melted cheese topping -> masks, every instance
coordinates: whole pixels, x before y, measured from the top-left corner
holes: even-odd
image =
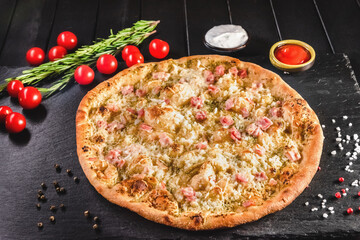
[[[245,85],[242,79],[248,77],[246,69],[226,69],[221,64],[215,68],[205,68],[198,62],[197,70],[173,64],[171,72],[155,72],[138,82],[133,86],[123,85],[117,94],[110,97],[92,110],[89,117],[91,124],[91,138],[97,147],[98,158],[111,169],[104,167],[109,173],[104,172],[110,185],[133,178],[155,177],[159,186],[164,187],[172,194],[178,203],[180,212],[206,210],[213,212],[230,211],[238,211],[252,205],[260,205],[287,184],[287,178],[296,173],[301,156],[300,144],[292,139],[289,124],[281,115],[281,100],[271,95],[270,90],[261,84]]]

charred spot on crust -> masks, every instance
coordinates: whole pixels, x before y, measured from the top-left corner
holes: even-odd
[[[110,87],[110,83],[108,81],[107,83],[107,87]]]
[[[172,213],[178,209],[178,205],[175,202],[171,194],[166,190],[153,190],[149,195],[147,202],[149,202],[153,208],[163,211],[167,211],[170,213]]]
[[[100,113],[103,113],[106,109],[107,111],[106,107],[102,106],[100,106],[99,109]]]
[[[94,141],[97,143],[101,143],[105,141],[103,140],[105,140],[103,136],[99,135],[98,135],[94,137]]]
[[[196,214],[192,216],[190,216],[190,219],[193,220],[195,225],[197,226],[204,223],[204,220],[202,216],[201,217],[201,213],[197,214]]]
[[[83,146],[82,148],[83,152],[87,152],[91,149],[87,146]]]
[[[169,216],[164,216],[164,220],[165,222],[170,224],[171,222],[172,224],[171,218],[170,220]]]

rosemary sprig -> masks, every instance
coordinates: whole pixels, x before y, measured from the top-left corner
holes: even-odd
[[[28,70],[24,70],[20,76],[13,78],[4,79],[6,83],[0,85],[0,93],[6,88],[8,82],[14,79],[20,80],[26,85],[36,85],[46,79],[55,78],[62,76],[61,78],[48,88],[38,88],[45,96],[49,96],[55,92],[64,88],[72,78],[75,70],[78,66],[86,64],[87,65],[93,65],[102,54],[107,54],[116,55],[127,45],[139,45],[142,41],[155,32],[155,29],[159,22],[160,21],[148,21],[140,20],[133,25],[133,27],[124,29],[115,34],[111,30],[109,38],[104,39],[100,39],[92,45],[83,46],[74,52],[75,53],[68,54],[63,58],[52,62],[48,62],[34,68]]]

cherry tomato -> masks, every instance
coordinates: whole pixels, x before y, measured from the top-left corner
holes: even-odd
[[[45,58],[45,54],[43,50],[42,49],[37,47],[32,47],[34,48],[29,49],[26,54],[26,59],[29,64],[32,65],[36,66],[42,64]]]
[[[102,54],[98,59],[96,65],[99,72],[105,74],[111,74],[115,72],[118,66],[118,63],[116,59],[113,55],[107,54]]]
[[[155,39],[151,41],[149,45],[149,51],[152,56],[159,59],[165,58],[168,55],[169,51],[169,44],[166,42],[162,40],[158,39]]]
[[[77,82],[81,85],[86,85],[91,83],[94,79],[94,72],[89,66],[85,65],[80,65],[82,66],[77,67],[74,74],[74,77],[76,81]]]
[[[17,80],[13,80],[11,81],[7,84],[7,88],[8,94],[12,97],[13,97],[17,98],[19,93],[24,87],[23,83],[21,81]]]
[[[16,112],[13,112],[6,116],[5,125],[6,128],[8,132],[13,133],[18,133],[25,129],[26,125],[26,121],[25,117],[21,114]]]
[[[38,89],[37,89],[34,87],[25,87],[24,89],[19,92],[18,97],[19,102],[21,106],[25,109],[33,109],[37,107],[41,102],[42,98],[42,96]]]
[[[55,60],[63,58],[67,53],[67,51],[64,47],[60,46],[55,46],[51,48],[48,53],[48,57],[50,61],[55,61]]]
[[[8,114],[12,113],[12,109],[10,107],[6,106],[0,106],[0,123],[5,122],[5,119]]]
[[[76,47],[77,43],[77,38],[75,34],[69,31],[65,31],[61,33],[60,33],[57,38],[57,43],[58,45],[63,47],[67,49],[68,50],[70,50]]]
[[[129,68],[130,67],[136,64],[140,63],[144,63],[144,58],[142,54],[140,53],[130,53],[128,56],[127,60],[126,58],[126,64]]]
[[[129,54],[132,53],[140,53],[140,50],[135,46],[131,45],[127,45],[122,51],[122,57],[125,62],[126,60],[127,59]]]

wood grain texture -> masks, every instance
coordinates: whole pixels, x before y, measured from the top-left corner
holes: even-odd
[[[16,111],[24,113],[28,121],[27,131],[20,135],[9,135],[0,127],[0,155],[2,159],[0,181],[0,201],[3,205],[0,209],[0,239],[50,239],[54,238],[73,239],[116,238],[179,239],[230,239],[244,237],[252,239],[256,237],[277,239],[281,238],[346,236],[347,238],[359,236],[360,223],[358,213],[349,216],[343,213],[350,206],[356,208],[359,203],[355,196],[359,189],[348,185],[358,177],[360,163],[355,160],[352,168],[356,173],[348,173],[343,170],[349,161],[342,155],[353,148],[353,142],[348,145],[344,144],[345,150],[333,157],[328,154],[337,147],[334,141],[336,134],[335,127],[340,126],[343,136],[360,132],[360,90],[354,78],[351,77],[351,67],[345,57],[341,54],[334,55],[320,54],[313,68],[306,72],[290,75],[285,75],[275,70],[265,57],[245,58],[280,74],[286,82],[294,88],[306,99],[317,114],[322,124],[326,125],[324,130],[325,138],[323,155],[320,165],[322,170],[318,172],[309,187],[290,206],[279,212],[267,216],[258,221],[230,229],[204,232],[192,232],[176,229],[151,222],[127,210],[112,204],[99,195],[85,178],[77,159],[75,137],[75,114],[80,101],[87,91],[101,81],[98,77],[91,86],[72,85],[62,92],[44,101],[39,109],[24,112],[17,103],[9,98],[0,98],[0,105],[9,105]],[[334,206],[336,213],[323,220],[322,215],[326,210],[311,212],[312,207],[321,207],[321,200],[317,196],[320,192],[327,200],[326,206]],[[40,211],[34,206],[37,202],[36,195],[42,181],[49,185],[45,193],[48,199],[42,206]],[[96,232],[91,229],[93,221],[82,216],[86,209],[101,219],[100,227],[102,231]],[[0,79],[18,74],[23,68],[0,67]],[[55,179],[68,191],[63,195],[57,195],[51,183]],[[345,187],[349,188],[348,195],[340,200],[334,200],[334,193]],[[66,211],[50,212],[49,205],[63,203],[67,206]],[[80,183],[76,184],[66,173],[66,168],[71,168],[75,176],[80,177]],[[57,173],[53,166],[55,162],[62,166],[62,173]],[[37,221],[44,221],[44,229],[39,231],[36,226]],[[345,177],[345,182],[341,185],[336,182],[339,176]],[[54,215],[57,223],[51,224],[48,219],[50,215]],[[343,114],[350,117],[345,122],[342,118]],[[309,207],[303,206],[306,201],[310,203]],[[331,123],[332,118],[336,120],[336,124]],[[353,123],[353,127],[348,127],[349,122]]]
[[[13,18],[4,44],[0,56],[0,65],[13,66],[24,66],[28,65],[25,58],[27,50],[36,46],[45,50],[48,39],[48,35],[51,29],[51,20],[54,13],[56,2],[55,0],[19,0],[17,3]]]

